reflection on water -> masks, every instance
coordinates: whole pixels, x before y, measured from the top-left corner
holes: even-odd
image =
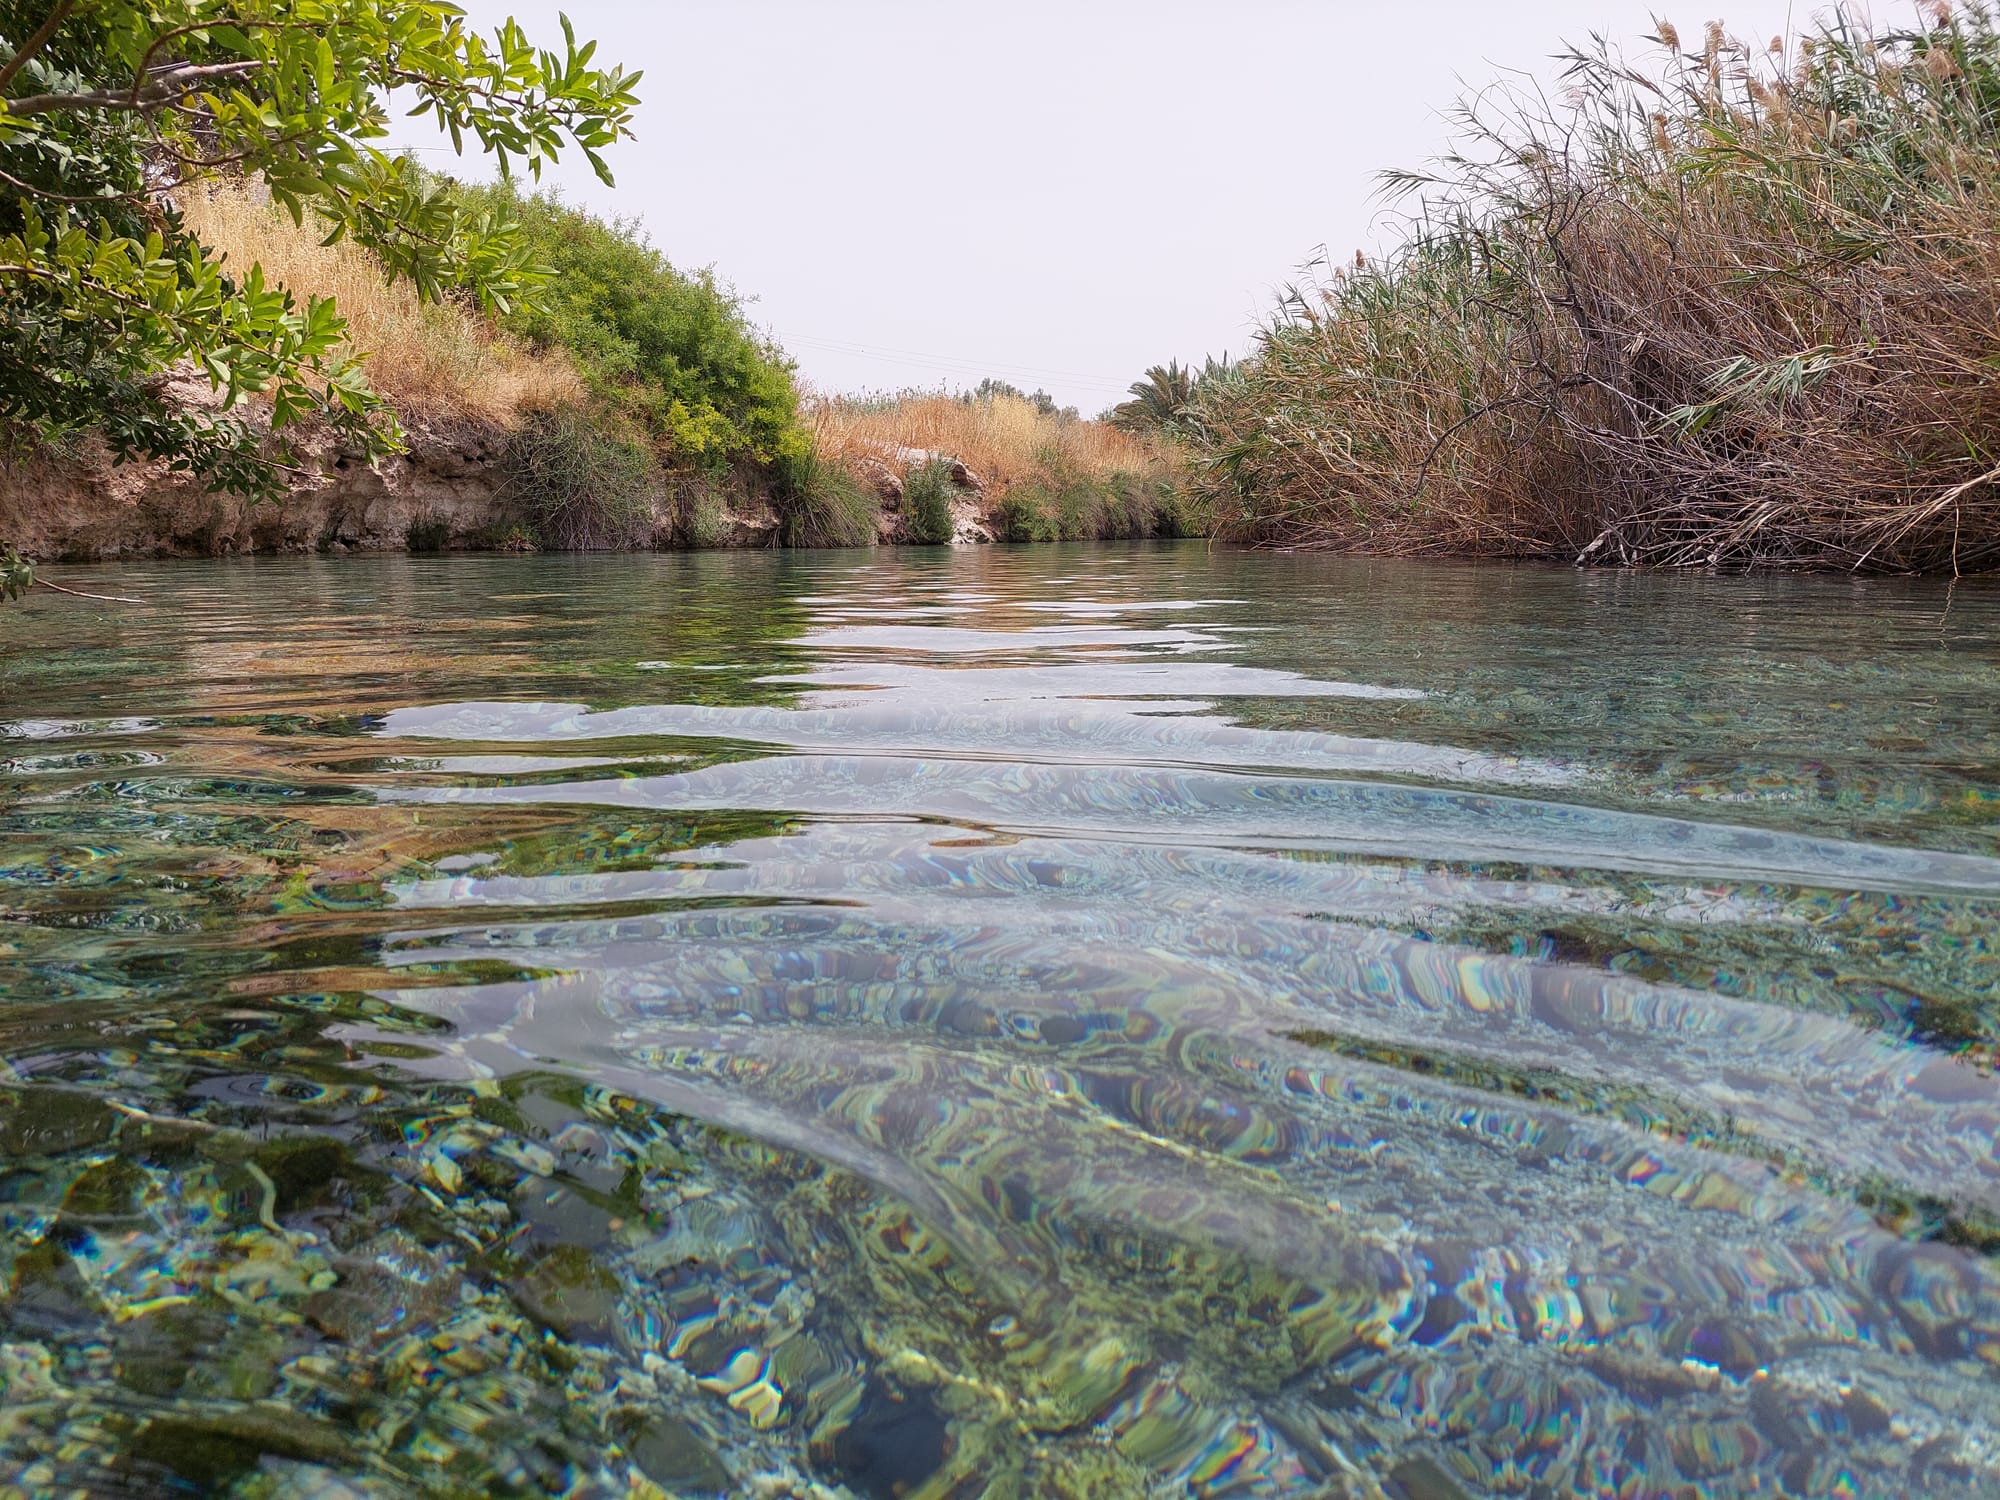
[[[2000,589],[1417,567],[1125,546],[934,554],[180,565],[118,575],[148,606],[105,618],[44,599],[9,617],[0,701],[0,1483],[24,1494],[1476,1497],[1986,1496],[2000,1491],[2000,957]]]

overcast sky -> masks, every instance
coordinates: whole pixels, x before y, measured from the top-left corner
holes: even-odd
[[[1244,350],[1275,291],[1323,244],[1342,257],[1379,244],[1376,172],[1421,164],[1446,141],[1445,110],[1462,91],[1517,68],[1548,78],[1559,42],[1601,31],[1643,50],[1653,8],[1641,0],[1369,0],[569,0],[580,34],[601,41],[600,58],[646,70],[639,140],[612,153],[618,189],[603,190],[579,158],[557,175],[573,200],[640,220],[679,266],[714,265],[820,389],[847,391],[975,382],[990,373],[1096,413],[1154,362]],[[467,1],[482,27],[515,13],[536,40],[559,37],[556,3]],[[1785,0],[1739,0],[1726,17],[1734,32],[1770,38],[1795,8]],[[1693,38],[1709,17],[1659,0],[1659,11]]]

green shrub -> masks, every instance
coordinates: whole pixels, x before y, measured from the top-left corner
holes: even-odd
[[[1054,492],[1054,509],[1057,528],[1063,540],[1096,540],[1102,535],[1104,510],[1102,489],[1091,479],[1067,475]]]
[[[1005,494],[995,509],[994,518],[999,540],[1006,542],[1052,542],[1060,539],[1058,530],[1049,512],[1048,495],[1038,484],[1018,484]]]
[[[494,522],[477,533],[473,539],[473,546],[479,550],[500,552],[529,553],[537,550],[534,537],[519,522]]]
[[[1096,540],[1105,534],[1110,485],[1052,446],[1038,453],[1034,478],[1028,482],[1029,498],[1044,511],[1057,540]]]
[[[436,554],[444,551],[450,539],[451,526],[449,519],[433,512],[425,511],[413,517],[406,527],[405,540],[407,550],[413,554]]]
[[[1148,538],[1160,533],[1168,485],[1165,480],[1150,480],[1145,476],[1127,471],[1114,471],[1103,484],[1103,501],[1098,534],[1105,539],[1133,539]]]
[[[768,467],[804,445],[791,363],[746,319],[740,299],[707,271],[684,274],[648,243],[636,221],[603,221],[544,193],[525,197],[507,185],[463,189],[476,202],[514,216],[535,259],[554,274],[532,304],[507,313],[502,325],[540,347],[559,347],[574,355],[595,398],[672,452],[676,462],[720,471],[739,459]]]
[[[540,545],[568,550],[631,546],[642,540],[652,521],[651,492],[656,478],[654,461],[643,446],[607,430],[592,414],[575,407],[532,415],[511,440],[504,458],[505,496],[522,508]]]
[[[1000,538],[1006,541],[1104,540],[1208,535],[1206,517],[1171,480],[1119,469],[1101,478],[1066,460],[1060,453],[1050,449],[1039,456],[1035,476],[1012,487],[996,506],[995,519]]]
[[[880,509],[877,497],[841,464],[827,460],[809,444],[800,451],[782,451],[775,467],[776,499],[781,519],[780,541],[787,547],[831,548],[870,545],[876,540],[876,524]]]
[[[920,545],[943,545],[952,542],[956,527],[951,507],[956,491],[949,463],[933,458],[907,474],[904,485],[903,500],[909,542]]]
[[[1155,531],[1160,537],[1183,539],[1198,539],[1211,537],[1215,528],[1213,501],[1182,483],[1167,481],[1162,483],[1161,506]]]

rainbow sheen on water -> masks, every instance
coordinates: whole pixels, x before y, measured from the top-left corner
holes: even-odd
[[[2000,585],[1621,576],[1267,556],[1176,544],[888,553],[237,562],[123,568],[120,612],[41,596],[8,613],[0,658],[0,1495],[1006,1497],[1298,1496],[1366,1500],[1990,1497],[2000,1484]]]

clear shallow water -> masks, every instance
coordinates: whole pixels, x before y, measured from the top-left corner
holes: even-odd
[[[148,604],[113,614],[52,598],[9,612],[0,696],[0,1492],[277,1495],[1448,1496],[1988,1496],[2000,1490],[2000,1093],[1988,1066],[2000,1023],[2000,589],[1417,567],[1128,546],[926,553],[179,565],[104,574]]]

